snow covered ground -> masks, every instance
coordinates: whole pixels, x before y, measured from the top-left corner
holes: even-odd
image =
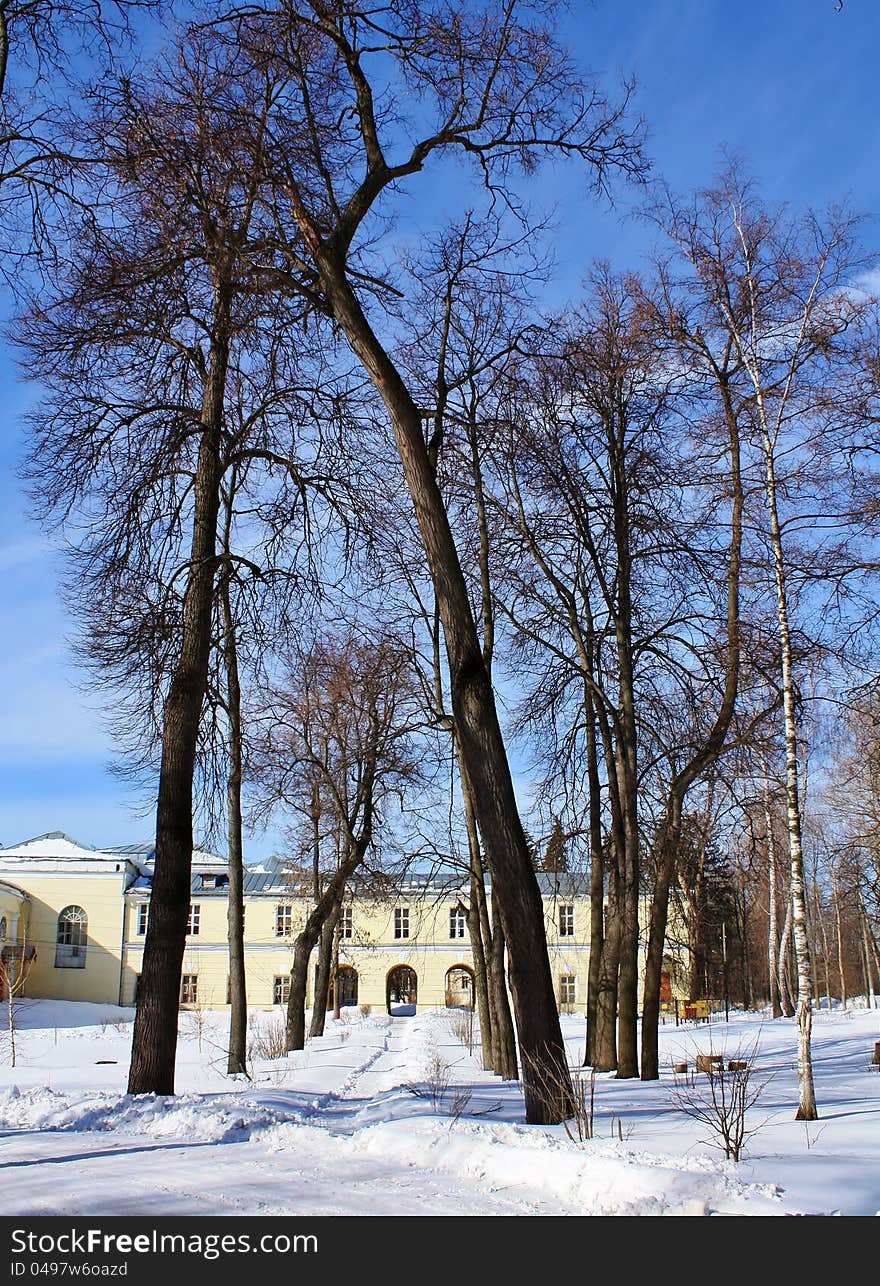
[[[578,1142],[565,1129],[525,1126],[520,1088],[486,1074],[452,1029],[457,1020],[444,1010],[394,1018],[350,1010],[296,1056],[254,1062],[254,1080],[233,1080],[224,1074],[225,1015],[208,1013],[182,1016],[177,1098],[129,1098],[125,1093],[133,1011],[64,1002],[30,1001],[19,1015],[17,1066],[9,1066],[8,1036],[0,1037],[0,1166],[4,1171],[5,1215],[296,1214],[420,1215],[603,1214],[880,1214],[880,1070],[870,1066],[875,1041],[880,1040],[880,1011],[818,1012],[814,1022],[815,1081],[821,1120],[797,1123],[794,1022],[737,1015],[728,1023],[661,1029],[661,1081],[647,1084],[596,1077],[593,1140]],[[754,1076],[767,1083],[747,1122],[754,1131],[738,1165],[725,1160],[699,1123],[677,1107],[672,1063],[711,1050],[733,1057],[758,1042]],[[581,1064],[584,1020],[566,1017],[563,1023],[573,1066]],[[279,1022],[279,1015],[257,1014],[256,1027]]]

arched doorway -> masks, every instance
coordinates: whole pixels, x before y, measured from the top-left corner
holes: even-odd
[[[358,988],[359,980],[357,971],[352,966],[340,965],[338,971],[339,999],[340,1008],[355,1006],[358,1002]],[[333,1005],[332,990],[331,985],[331,997],[330,1004]]]
[[[474,1009],[474,977],[473,970],[464,965],[456,965],[447,970],[445,982],[445,1007],[470,1009]]]
[[[386,986],[386,1001],[388,1013],[394,1016],[410,1016],[416,1013],[417,995],[417,977],[415,971],[406,965],[399,965],[388,972]]]

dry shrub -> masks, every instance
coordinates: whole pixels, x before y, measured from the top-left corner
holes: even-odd
[[[596,1079],[595,1070],[591,1068],[588,1075],[583,1067],[570,1070],[571,1086],[570,1113],[561,1121],[570,1139],[579,1142],[591,1140],[594,1136],[594,1118]],[[569,1093],[568,1079],[562,1069],[524,1054],[523,1061],[533,1074],[532,1078],[548,1116],[559,1116],[559,1104],[567,1100]]]
[[[745,1140],[757,1131],[760,1126],[747,1126],[747,1113],[756,1103],[770,1080],[770,1076],[757,1077],[755,1073],[758,1039],[745,1049],[738,1047],[729,1058],[722,1053],[720,1062],[708,1063],[709,1070],[701,1074],[676,1075],[672,1092],[673,1103],[683,1113],[703,1126],[705,1141],[724,1151],[725,1157],[735,1162],[740,1160]],[[703,1055],[703,1067],[707,1064]]]
[[[474,1052],[476,1041],[476,1030],[474,1010],[455,1009],[449,1013],[449,1025],[452,1033],[465,1047],[470,1055]]]
[[[249,1022],[247,1057],[248,1061],[261,1060],[277,1060],[285,1057],[287,1053],[286,1044],[286,1021],[282,1015],[273,1015],[272,1020],[266,1025],[255,1021]],[[252,1015],[252,1021],[257,1016]]]

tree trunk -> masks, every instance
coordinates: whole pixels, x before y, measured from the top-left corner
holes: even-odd
[[[9,50],[9,35],[6,2],[0,5],[0,103],[3,98],[7,73]]]
[[[341,1017],[341,996],[339,962],[340,942],[340,930],[339,917],[338,915],[333,940],[333,946],[331,968],[331,976],[333,991],[333,1017],[338,1021]]]
[[[789,957],[792,938],[792,923],[791,900],[787,896],[786,905],[786,915],[781,936],[777,968],[778,968],[780,1002],[784,1016],[789,1018],[794,1016],[796,1007],[792,995],[792,991],[789,981]]]
[[[843,950],[842,922],[838,883],[836,874],[832,883],[835,908],[836,935],[837,945],[837,959],[841,1004],[844,1011],[847,1007],[847,992]]]
[[[341,897],[328,914],[321,928],[312,1014],[308,1037],[323,1036],[327,1010],[329,1006],[333,949],[341,908]]]
[[[820,898],[817,875],[814,870],[813,891],[814,913],[815,918],[818,923],[822,941],[823,974],[825,986],[826,1006],[829,1014],[831,1010],[830,967],[829,945],[826,925]]]
[[[876,996],[873,980],[874,973],[869,930],[868,917],[864,903],[859,890],[858,897],[861,935],[864,957],[864,969],[866,988],[866,1001],[869,1009],[876,1009]]]
[[[481,927],[478,900],[478,880],[472,869],[470,883],[470,899],[467,914],[467,922],[474,966],[474,998],[480,1029],[482,1066],[484,1070],[495,1070],[496,1059],[494,1045],[493,1027],[489,1002],[488,979],[485,948]]]
[[[228,846],[229,851],[228,922],[229,983],[230,991],[230,1023],[227,1068],[228,1074],[247,1074],[247,1013],[244,935],[244,873],[241,796],[242,784],[242,744],[241,699],[235,626],[232,610],[230,588],[230,569],[228,563],[221,579],[221,609],[223,625],[223,642],[227,692],[226,700],[229,741],[229,767],[227,784]],[[224,550],[228,558],[230,550],[231,496],[225,526]]]
[[[605,932],[597,981],[596,1002],[596,1024],[593,1054],[593,1067],[597,1072],[616,1070],[618,1064],[616,1027],[620,917],[618,909],[620,881],[616,862],[609,868],[608,895],[608,907]]]
[[[590,947],[584,1066],[594,1066],[597,1040],[598,1002],[604,944],[604,924],[605,878],[602,830],[600,781],[594,705],[591,693],[587,691],[585,701],[587,765],[589,788],[590,898]]]
[[[618,603],[615,622],[619,691],[619,722],[615,760],[623,830],[621,878],[618,890],[620,915],[618,935],[618,1004],[617,1078],[633,1078],[639,1076],[638,1015],[638,956],[639,934],[640,846],[638,806],[638,756],[632,644],[632,609],[630,583],[631,566],[628,493],[625,465],[619,450],[614,452],[615,490],[615,539],[617,555]]]
[[[345,838],[345,852],[332,877],[316,902],[295,942],[290,991],[287,1011],[286,1044],[287,1051],[303,1049],[305,1045],[305,1010],[309,959],[329,916],[338,914],[346,884],[361,863],[372,841],[373,823],[373,783],[375,775],[375,759],[364,767],[362,788],[364,792],[361,833],[355,838],[350,831]],[[326,992],[324,1004],[326,1010]]]
[[[495,1070],[503,1079],[516,1080],[519,1074],[516,1041],[508,996],[505,965],[505,936],[501,920],[496,916],[493,921],[489,965],[489,991],[495,1042],[496,1061]]]
[[[369,325],[337,258],[314,237],[310,248],[318,264],[333,314],[382,398],[391,419],[406,482],[414,506],[444,632],[456,733],[474,792],[474,805],[484,851],[492,878],[493,893],[510,954],[510,979],[522,1058],[526,1119],[530,1123],[556,1123],[571,1115],[573,1103],[571,1083],[558,1014],[544,928],[542,900],[518,811],[492,688],[447,513],[424,440],[421,415],[399,373]],[[548,1083],[559,1088],[548,1095]]]
[[[483,866],[469,780],[453,729],[453,738],[458,762],[468,843],[470,880],[470,902],[467,914],[467,922],[474,965],[474,996],[480,1026],[482,1066],[486,1070],[496,1070],[498,1058],[496,1046],[495,1025],[490,998],[487,959],[487,952],[491,947],[491,936],[485,892]]]
[[[780,997],[779,968],[779,944],[777,896],[777,863],[772,814],[770,804],[769,781],[767,766],[764,761],[764,810],[767,844],[768,874],[768,962],[771,1014],[774,1019],[782,1016],[783,1008]]]
[[[216,561],[221,472],[220,452],[224,397],[229,355],[229,303],[221,297],[215,312],[212,348],[201,413],[201,435],[194,488],[194,512],[188,580],[184,600],[181,646],[163,710],[162,755],[158,790],[155,857],[150,909],[137,1001],[128,1085],[129,1094],[173,1094],[182,966],[191,893],[191,867],[193,843],[193,781],[201,715],[206,690],[212,629],[212,608]]]
[[[786,769],[785,790],[790,862],[790,893],[797,974],[797,1007],[799,1103],[795,1119],[814,1120],[818,1117],[813,1080],[811,1054],[812,1000],[811,954],[807,932],[798,769],[798,732],[791,638],[789,625],[786,577],[783,554],[781,528],[779,523],[773,450],[769,435],[765,432],[766,497],[768,506],[773,554],[780,647]],[[759,409],[763,418],[763,405],[759,397]]]
[[[305,1045],[305,1018],[309,961],[321,929],[317,928],[311,931],[302,930],[295,940],[287,1012],[286,1047],[287,1051],[304,1049]]]
[[[659,1025],[662,966],[668,914],[669,892],[675,869],[681,832],[682,800],[681,792],[673,789],[667,801],[667,812],[662,824],[660,850],[651,902],[648,929],[648,949],[646,954],[642,1022],[642,1080],[659,1079]]]

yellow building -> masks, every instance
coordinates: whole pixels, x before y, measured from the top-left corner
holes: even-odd
[[[29,908],[29,943],[37,949],[26,987],[30,996],[130,1005],[134,1004],[148,922],[153,855],[151,845],[98,850],[81,845],[60,831],[0,851],[0,880],[13,879]],[[473,1004],[473,964],[465,916],[466,885],[414,879],[398,888],[392,898],[355,897],[344,905],[340,927],[340,990],[342,1003],[403,1010],[414,1007]],[[245,940],[248,1005],[256,1009],[286,1003],[293,943],[311,904],[292,891],[279,858],[248,868],[245,878]],[[228,1003],[227,911],[228,873],[225,861],[210,853],[193,853],[191,904],[181,992],[183,1005],[216,1008]],[[539,872],[551,965],[561,1008],[577,1010],[586,1005],[589,952],[589,881],[579,874]],[[22,907],[13,912],[11,900],[6,923],[24,924]],[[314,982],[313,970],[309,982],[310,999]]]
[[[19,977],[22,972],[26,974],[31,970],[35,955],[33,947],[29,941],[29,922],[30,900],[26,892],[15,885],[0,880],[0,1000],[6,999],[10,985],[14,995]]]

